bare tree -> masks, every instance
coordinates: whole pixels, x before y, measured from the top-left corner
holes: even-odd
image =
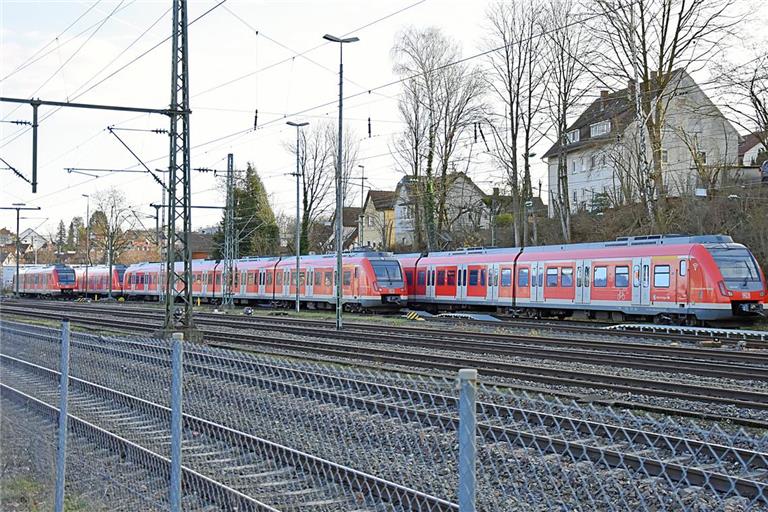
[[[649,219],[656,228],[665,228],[659,223],[663,217],[662,204],[656,201],[657,197],[665,195],[662,161],[662,144],[668,107],[680,87],[680,70],[691,72],[712,61],[721,49],[724,38],[729,34],[729,28],[739,20],[727,17],[726,12],[733,4],[733,0],[597,0],[594,4],[597,13],[601,15],[593,25],[592,30],[604,50],[602,62],[605,75],[632,85],[629,92],[637,97],[636,122],[644,128],[640,131],[642,156],[637,161],[647,161],[642,140],[647,133],[650,145],[650,161],[645,167],[645,186],[640,189],[642,199],[646,203]]]
[[[550,71],[549,85],[547,89],[547,104],[551,121],[555,131],[558,150],[557,159],[557,191],[550,190],[551,200],[560,222],[563,240],[568,243],[571,239],[571,206],[569,197],[567,147],[569,142],[567,130],[569,121],[574,109],[579,103],[593,82],[589,64],[593,56],[591,43],[588,30],[583,24],[573,22],[580,15],[574,0],[550,0],[541,29],[545,32],[546,52],[546,64]]]
[[[94,196],[97,212],[104,214],[98,216],[94,213],[95,220],[91,227],[94,237],[94,246],[102,249],[111,275],[113,266],[123,251],[131,245],[131,239],[129,231],[133,227],[132,222],[133,216],[131,210],[126,201],[125,194],[115,186],[105,190],[98,191]],[[109,278],[109,298],[112,294],[112,280]]]
[[[446,177],[460,147],[459,141],[465,129],[476,121],[481,107],[479,101],[483,91],[483,84],[478,70],[461,62],[461,52],[457,43],[437,28],[418,29],[410,28],[399,34],[393,50],[395,72],[407,78],[404,82],[404,91],[401,97],[400,113],[406,120],[407,129],[397,146],[401,159],[408,163],[413,172],[415,192],[421,207],[426,231],[427,249],[434,247],[439,233],[448,227],[448,218],[445,212],[447,191],[438,184]]]
[[[541,10],[539,5],[519,0],[510,2],[497,2],[486,13],[491,35],[486,44],[495,50],[488,56],[494,72],[487,77],[488,85],[498,103],[503,106],[504,114],[494,113],[490,115],[490,125],[493,133],[494,147],[492,154],[506,172],[512,198],[514,245],[523,246],[527,243],[527,223],[525,219],[524,206],[526,201],[532,200],[532,187],[530,173],[531,148],[543,138],[542,124],[543,102],[547,76],[544,72],[543,61],[537,57],[542,39],[540,27]],[[523,167],[522,177],[520,170],[521,156]]]

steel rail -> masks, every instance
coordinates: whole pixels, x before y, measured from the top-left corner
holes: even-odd
[[[620,451],[612,447],[591,446],[581,442],[479,422],[479,433],[490,442],[506,441],[511,444],[527,447],[534,445],[542,452],[569,455],[576,460],[589,460],[594,463],[617,467],[625,465],[650,477],[664,477],[708,488],[726,494],[735,488],[740,496],[768,502],[766,484],[746,478],[733,476],[689,465],[677,464],[674,460],[701,453],[722,457],[734,455],[755,465],[753,471],[764,469],[767,464],[765,454],[743,449],[574,418],[487,403],[478,402],[480,413],[502,412],[504,417],[549,426],[556,424],[568,426],[580,433],[605,432],[614,443],[623,442],[671,450],[672,461],[661,460],[630,451]],[[428,426],[438,426],[448,431],[458,430],[458,419],[454,416],[335,392],[323,389],[310,388],[291,382],[281,382],[258,376],[266,370],[289,373],[299,379],[322,377],[342,385],[371,393],[370,386],[381,394],[387,393],[405,402],[404,396],[414,401],[419,400],[456,409],[458,400],[454,397],[329,375],[314,373],[282,366],[273,366],[260,362],[251,364],[258,367],[259,372],[245,373],[184,362],[185,368],[215,374],[220,377],[237,377],[242,382],[276,391],[289,392],[300,398],[320,396],[326,400],[397,418],[416,419]],[[223,363],[233,362],[233,359],[196,352],[193,347],[184,354],[188,357],[197,357],[205,361],[217,360]],[[142,356],[148,362],[162,366],[168,366],[168,360],[155,356],[131,352],[131,357]],[[3,358],[54,374],[59,373],[3,354]],[[77,340],[76,345],[103,350],[102,346]],[[107,349],[118,357],[126,354],[111,346]],[[675,447],[682,447],[692,453],[676,452]],[[121,342],[116,343],[132,346],[140,345],[134,342]],[[101,389],[99,385],[85,383]],[[114,345],[116,340],[111,340],[109,345]]]
[[[458,511],[458,506],[450,502],[364,472],[312,455],[194,415],[182,413],[185,428],[197,431],[215,432],[224,441],[236,440],[243,446],[249,448],[255,446],[281,461],[289,461],[303,470],[313,472],[318,476],[325,479],[332,477],[337,483],[350,487],[359,492],[369,491],[388,503],[396,496],[398,504],[410,510]],[[165,406],[82,379],[70,376],[69,381],[71,386],[78,386],[109,397],[118,402],[131,404],[144,410],[154,410],[158,415],[170,417],[171,409]],[[39,373],[46,373],[54,383],[61,372],[2,354],[0,357],[28,367]],[[259,504],[264,505],[236,490],[232,491]],[[268,506],[266,510],[277,511]]]
[[[656,414],[667,416],[685,416],[714,421],[724,421],[731,424],[760,429],[768,429],[768,421],[746,418],[739,416],[728,417],[721,414],[710,413],[688,409],[679,409],[651,405],[640,402],[627,401],[608,398],[590,397],[588,402],[606,406],[647,411]],[[571,392],[543,388],[539,388],[506,382],[494,382],[487,379],[482,379],[486,384],[501,388],[506,388],[544,395],[555,396],[579,402],[583,402],[585,398],[583,393]],[[378,363],[381,358],[367,358],[372,363],[365,363],[359,360],[354,362],[355,367],[377,370],[386,369],[400,373],[438,377],[444,377],[445,374],[432,371],[430,366],[421,366],[424,370],[416,370],[405,367],[394,367],[384,368]],[[109,327],[116,328],[113,324],[104,319],[98,319],[76,318],[68,316],[73,323],[90,326],[97,328]],[[155,332],[155,328],[142,323],[128,322],[123,321],[122,325],[133,333],[140,332],[151,334]],[[213,345],[225,348],[253,351],[251,345],[245,346],[241,343],[231,343],[225,335],[224,340]],[[312,353],[301,352],[302,359],[339,364],[337,359],[327,359]],[[293,357],[280,347],[274,352],[261,347],[256,351],[261,354],[283,357]],[[682,400],[697,400],[685,394],[681,394],[678,398]],[[40,313],[37,318],[49,318]]]
[[[370,330],[350,328],[341,333],[323,328],[319,331],[301,325],[298,329],[291,324],[278,325],[266,322],[227,318],[220,315],[198,315],[198,323],[212,323],[218,326],[245,327],[262,327],[281,332],[300,333],[319,337],[352,341],[389,342],[397,344],[480,353],[555,360],[588,364],[599,364],[641,369],[649,371],[685,372],[692,374],[717,378],[740,379],[768,379],[768,366],[749,366],[740,363],[764,363],[766,357],[761,354],[718,352],[705,349],[685,349],[674,347],[659,347],[670,350],[656,350],[654,346],[617,344],[606,347],[604,342],[570,342],[559,340],[548,340],[537,337],[509,337],[487,341],[475,340],[473,334],[457,341],[455,332],[432,331],[429,339],[421,333],[405,332],[401,335],[378,334],[372,339]],[[92,312],[100,311],[118,316],[154,318],[158,315],[156,311],[122,311],[111,308],[86,308],[81,311]],[[547,341],[561,349],[531,347],[530,344],[540,345]],[[637,352],[619,356],[612,351]],[[692,362],[690,357],[718,359],[717,361],[699,359]],[[566,347],[580,349],[576,352],[565,350]],[[446,341],[445,336],[450,334],[451,339]]]

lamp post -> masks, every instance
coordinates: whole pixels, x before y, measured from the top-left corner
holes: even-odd
[[[86,299],[88,295],[89,277],[90,255],[90,245],[89,247],[90,239],[90,196],[87,194],[80,194],[87,199],[85,226],[86,224],[86,241],[85,276],[85,293]]]
[[[366,179],[364,173],[365,165],[358,165],[358,169],[359,167],[361,171],[360,181],[361,179],[361,209],[359,217],[359,234],[358,238],[360,247],[363,247],[364,241],[364,236],[363,232],[364,228],[364,218],[365,196],[364,191],[365,187],[364,183]]]
[[[15,257],[16,261],[15,278],[15,293],[18,298],[19,294],[20,251],[20,211],[36,210],[40,210],[40,207],[28,207],[23,203],[12,203],[12,207],[0,207],[0,209],[7,210],[16,210],[16,238]]]
[[[343,187],[342,183],[343,155],[343,149],[342,145],[343,137],[343,45],[346,43],[351,43],[359,41],[358,37],[341,38],[327,34],[322,37],[329,42],[339,43],[339,96],[338,119],[339,121],[337,157],[335,178],[336,190],[336,233],[335,237],[336,243],[336,330],[342,330],[342,257],[343,243],[342,239],[343,225]]]
[[[301,128],[308,125],[308,122],[299,123],[288,121],[287,124],[296,128],[296,170],[295,174],[296,180],[296,210],[295,233],[296,273],[295,309],[298,314],[300,311],[300,223],[300,134]]]

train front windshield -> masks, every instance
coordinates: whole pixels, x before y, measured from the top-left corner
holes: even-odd
[[[373,269],[379,286],[388,287],[399,287],[403,286],[403,278],[399,262],[395,261],[381,261],[371,260],[371,264]]]
[[[726,282],[736,282],[745,284],[755,282],[760,283],[760,276],[756,262],[750,252],[744,248],[714,248],[709,250],[714,259],[723,277]]]
[[[75,273],[73,269],[59,269],[57,270],[59,285],[66,285],[75,284]]]

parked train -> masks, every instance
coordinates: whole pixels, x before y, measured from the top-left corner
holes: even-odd
[[[521,248],[475,249],[424,254],[398,254],[406,277],[409,306],[431,309],[491,308],[519,316],[566,318],[581,309],[591,318],[602,316],[620,320],[630,317],[642,317],[679,323],[690,323],[763,315],[767,292],[765,276],[748,248],[723,235],[689,236],[666,235],[654,236],[620,237],[616,241]]]
[[[72,295],[76,293],[76,279],[74,270],[69,266],[57,264],[58,265],[25,266],[19,268],[19,294],[23,296],[45,296],[56,297]],[[14,273],[12,285],[12,289],[16,291],[16,276]]]
[[[108,265],[97,265],[95,266],[79,266],[74,268],[76,277],[76,292],[81,295],[94,296],[107,296],[110,291],[109,280],[110,282],[110,269]],[[112,282],[111,291],[113,297],[119,297],[123,295],[123,279],[127,266],[119,264],[112,266],[111,279]]]
[[[342,290],[345,309],[352,311],[380,309],[397,309],[405,305],[407,299],[404,279],[399,262],[389,253],[365,252],[354,252],[343,255]],[[234,264],[232,292],[234,301],[240,303],[267,303],[281,305],[293,304],[295,300],[297,275],[294,256],[237,259]],[[298,283],[301,303],[311,309],[331,309],[335,303],[335,255],[301,256]],[[164,263],[144,263],[129,266],[124,273],[123,296],[146,299],[159,297],[164,285]],[[194,260],[192,264],[192,296],[207,301],[220,301],[222,297],[223,264],[219,261],[205,260]],[[177,270],[181,271],[181,264],[177,262]]]

